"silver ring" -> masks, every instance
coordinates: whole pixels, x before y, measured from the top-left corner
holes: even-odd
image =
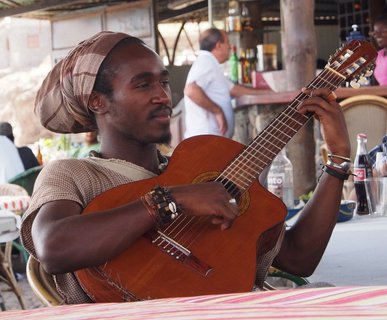
[[[233,198],[229,200],[229,203],[234,204],[236,204],[236,200],[237,199]]]

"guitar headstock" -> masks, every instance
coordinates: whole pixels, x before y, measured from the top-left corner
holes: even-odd
[[[341,74],[347,81],[351,81],[351,86],[357,79],[360,83],[365,81],[365,78],[371,76],[374,66],[374,62],[377,55],[377,51],[369,42],[362,40],[352,40],[344,45],[336,51],[334,55],[329,58],[327,66],[332,69]]]

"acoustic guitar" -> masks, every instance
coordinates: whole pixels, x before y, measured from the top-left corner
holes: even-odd
[[[127,184],[116,187],[96,197],[85,209],[83,214],[96,214],[100,211],[120,206],[138,199],[156,185],[166,186],[209,181],[221,181],[232,197],[237,199],[240,214],[230,229],[222,231],[210,222],[211,217],[194,217],[181,214],[162,230],[153,230],[143,235],[122,254],[100,266],[76,271],[76,275],[84,290],[97,302],[134,301],[148,299],[251,291],[255,284],[260,284],[265,277],[266,269],[260,270],[260,264],[268,258],[283,228],[287,210],[283,203],[259,184],[257,178],[279,152],[310,118],[312,114],[302,115],[296,111],[297,106],[308,97],[305,93],[300,93],[247,147],[227,138],[215,136],[197,136],[183,141],[174,151],[167,170],[157,177]],[[356,78],[368,73],[376,56],[376,50],[366,41],[353,40],[338,50],[330,59],[326,67],[307,87],[314,88],[327,87],[334,91],[342,83]]]

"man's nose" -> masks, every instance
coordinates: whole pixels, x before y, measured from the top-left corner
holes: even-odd
[[[165,87],[161,84],[157,86],[157,90],[155,96],[154,94],[153,102],[156,103],[161,103],[165,104],[170,105],[171,101],[171,91],[169,87]]]

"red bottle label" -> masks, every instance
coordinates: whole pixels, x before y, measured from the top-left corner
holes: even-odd
[[[364,181],[366,177],[366,169],[364,168],[354,168],[354,172],[355,176],[354,177],[354,181]]]

